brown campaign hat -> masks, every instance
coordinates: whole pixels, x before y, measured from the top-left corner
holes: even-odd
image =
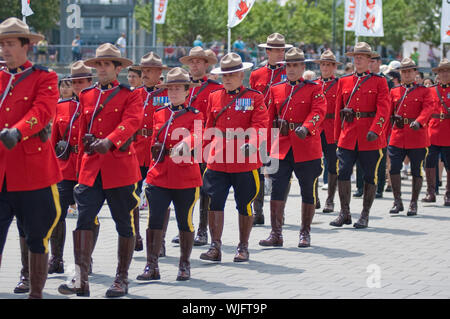
[[[438,66],[432,69],[433,72],[436,73],[441,70],[446,69],[450,69],[450,62],[447,58],[443,58],[440,62]]]
[[[312,60],[312,62],[316,63],[325,62],[329,62],[334,63],[340,65],[343,63],[336,61],[336,57],[335,56],[331,50],[326,50],[321,54],[320,59]]]
[[[205,54],[211,58],[211,63],[209,63],[211,67],[212,66],[214,65],[217,64],[218,60],[216,54],[213,50],[209,49],[207,49],[203,52],[207,53]]]
[[[353,56],[359,54],[364,54],[370,56],[368,57],[372,57],[372,50],[370,46],[365,42],[358,42],[354,47],[353,51],[349,52],[346,53],[347,56]]]
[[[189,85],[189,87],[196,87],[201,85],[200,83],[196,83],[192,82],[191,81],[189,74],[186,70],[179,67],[176,67],[172,69],[167,73],[165,82],[164,82],[155,86],[158,88],[168,88],[169,86],[176,85]]]
[[[267,39],[266,43],[260,44],[259,43],[258,47],[263,48],[281,48],[288,49],[293,47],[293,45],[285,43],[285,37],[282,35],[278,33],[273,33],[267,37]]]
[[[190,51],[188,56],[184,56],[179,59],[179,61],[183,64],[187,65],[192,59],[196,58],[200,59],[204,59],[208,64],[216,64],[217,62],[217,58],[215,57],[209,56],[203,48],[199,46],[194,46]]]
[[[381,57],[380,54],[376,51],[373,51],[371,55],[371,59],[373,60],[377,60],[382,58]]]
[[[68,77],[69,80],[85,78],[93,78],[94,76],[91,68],[86,66],[83,61],[75,61],[71,66],[71,74],[69,78]]]
[[[166,70],[170,69],[167,65],[163,65],[161,57],[157,54],[153,52],[149,52],[141,58],[140,63],[139,65],[133,66],[133,69],[141,70],[143,68],[147,68],[145,67],[152,68],[160,68],[164,70]]]
[[[11,38],[11,37],[16,38],[28,38],[32,43],[36,43],[45,38],[45,37],[39,34],[34,33],[30,32],[28,25],[19,19],[14,17],[10,17],[2,22],[0,25],[0,39]]]
[[[89,67],[96,67],[96,62],[101,61],[116,61],[120,63],[125,68],[130,66],[134,63],[132,61],[126,58],[121,57],[120,50],[115,46],[110,43],[104,43],[99,46],[96,50],[96,54],[95,58],[91,58],[84,61],[84,64]]]
[[[399,71],[410,69],[417,69],[417,65],[415,63],[411,58],[407,57],[400,62],[400,67],[397,68],[398,72]]]
[[[241,57],[237,54],[233,52],[231,52],[222,57],[220,61],[220,67],[214,69],[209,73],[214,74],[222,74],[233,73],[246,70],[251,68],[253,65],[253,63],[246,62],[242,62],[242,61]]]
[[[305,59],[304,52],[300,49],[296,47],[294,47],[290,49],[285,53],[285,60],[279,63],[290,63],[301,62],[305,62]]]

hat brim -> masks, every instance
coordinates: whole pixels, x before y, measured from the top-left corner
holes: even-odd
[[[279,49],[289,49],[293,47],[294,46],[290,44],[286,44],[283,46],[275,46],[265,43],[261,44],[259,44],[258,47],[262,48]]]
[[[213,65],[214,65],[218,62],[217,58],[212,57],[208,56],[184,56],[180,58],[179,59],[179,60],[182,64],[187,65],[188,65],[189,61],[196,58],[197,59],[201,59],[205,60],[208,64]]]
[[[335,60],[327,59],[312,59],[314,60],[310,60],[306,62],[313,62],[318,64],[322,62],[328,62],[333,63],[337,65],[341,65],[344,64]]]
[[[415,65],[416,66],[411,66],[399,67],[395,70],[399,71],[411,69],[415,69],[419,68]]]
[[[432,72],[435,73],[436,73],[444,69],[450,69],[450,65],[446,65],[444,66],[432,68]]]
[[[113,57],[95,57],[97,58],[93,58],[85,60],[84,63],[86,66],[95,68],[96,66],[96,62],[103,61],[116,61],[121,63],[122,67],[124,67],[125,68],[130,66],[133,65],[133,61],[130,60],[125,58]]]
[[[156,87],[158,88],[162,88],[166,89],[170,87],[170,86],[179,85],[189,85],[189,88],[193,88],[196,87],[201,86],[201,83],[185,82],[172,82],[170,83],[165,83],[157,84]]]
[[[139,64],[141,65],[136,65],[131,68],[137,70],[142,70],[144,68],[159,68],[163,70],[165,70],[172,69],[166,65],[160,65],[162,66],[154,65],[145,65]]]
[[[212,69],[210,73],[213,74],[218,74],[216,75],[225,74],[234,73],[247,70],[253,67],[253,63],[245,62],[243,62],[242,65],[243,65],[241,68],[232,70],[222,70],[221,67],[219,67]]]
[[[93,78],[96,76],[92,75],[91,75],[75,76],[77,75],[73,76],[70,76],[70,77],[66,79],[69,80],[81,79],[88,78]]]
[[[2,40],[8,38],[28,38],[32,43],[36,43],[44,39],[45,39],[45,37],[41,35],[34,33],[7,33],[5,34],[0,34],[0,40]]]
[[[372,57],[372,53],[370,52],[346,52],[345,55],[348,56],[362,55],[366,55],[370,58]]]

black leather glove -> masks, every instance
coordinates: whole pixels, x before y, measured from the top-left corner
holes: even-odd
[[[376,140],[378,139],[378,135],[374,132],[373,131],[369,131],[366,138],[367,138],[367,141],[371,142]]]
[[[177,145],[177,146],[173,148],[171,153],[171,157],[182,157],[187,155],[190,153],[189,148],[186,142],[182,142]]]
[[[307,128],[303,126],[299,126],[301,127],[297,127],[295,130],[296,135],[301,139],[305,139],[307,135],[309,132]]]
[[[242,145],[240,149],[243,153],[245,157],[249,157],[250,155],[255,153],[256,151],[256,147],[248,143],[246,143]]]
[[[91,144],[91,148],[96,152],[102,154],[106,154],[112,146],[113,144],[109,139],[105,138],[103,139],[98,139]]]
[[[22,136],[20,132],[17,128],[4,128],[0,133],[0,139],[7,149],[11,149],[15,147],[20,140],[21,140]]]
[[[416,131],[420,129],[421,127],[420,123],[418,121],[414,121],[410,123],[410,128]]]

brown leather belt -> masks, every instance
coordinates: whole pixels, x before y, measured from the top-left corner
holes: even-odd
[[[404,124],[409,124],[416,120],[415,118],[402,118],[403,125]]]
[[[78,154],[79,150],[78,144],[74,145],[70,145],[70,152],[72,152],[76,154]]]
[[[143,128],[141,129],[140,129],[136,132],[138,136],[139,135],[146,137],[150,137],[152,135],[152,131],[151,129]]]
[[[432,113],[431,118],[435,118],[443,120],[446,119],[450,119],[450,113],[445,113],[441,112],[440,114],[433,114]]]
[[[303,123],[303,122],[298,123],[292,122],[288,122],[288,127],[290,131],[292,131],[296,129],[297,127],[301,127]]]
[[[375,117],[376,113],[377,112],[360,112],[354,111],[354,115],[356,119],[363,118],[368,118]]]
[[[333,113],[328,113],[325,115],[325,119],[335,119],[335,114]]]

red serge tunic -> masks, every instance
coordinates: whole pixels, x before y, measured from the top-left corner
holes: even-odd
[[[62,178],[53,147],[50,140],[43,142],[37,134],[46,127],[55,116],[58,97],[58,82],[56,73],[38,65],[33,65],[28,61],[13,72],[9,72],[7,68],[0,70],[0,92],[5,93],[0,100],[0,129],[7,128],[17,128],[22,136],[21,140],[13,149],[9,150],[0,142],[0,191],[6,178],[7,191],[28,191],[46,188],[59,182]]]
[[[413,84],[413,85],[406,88],[403,86],[399,86],[392,89],[390,93],[392,104],[391,109],[393,114],[401,115],[407,122],[403,128],[398,128],[397,125],[393,125],[389,145],[405,149],[424,148],[430,146],[430,141],[428,131],[428,122],[433,111],[433,101],[429,90],[425,86]],[[421,124],[421,128],[416,131],[409,127],[409,123],[413,121],[414,119]]]
[[[317,84],[321,85],[323,92],[325,96],[327,105],[327,109],[324,121],[322,122],[322,126],[325,136],[327,144],[335,144],[334,133],[335,110],[337,91],[338,83],[339,79],[332,76],[331,78],[325,79],[321,78],[315,81]]]
[[[76,169],[78,154],[78,142],[80,125],[79,118],[81,111],[80,103],[75,98],[60,100],[57,105],[56,115],[53,121],[51,140],[54,147],[58,142],[64,138],[64,140],[69,142],[69,146],[71,149],[67,160],[58,159],[58,163],[62,173],[64,181],[65,180],[77,181]]]
[[[279,159],[284,159],[291,148],[293,152],[295,162],[304,162],[322,158],[322,151],[320,135],[321,125],[325,117],[327,108],[326,103],[321,86],[311,81],[305,81],[301,79],[295,83],[285,82],[273,86],[270,90],[269,123],[273,123],[278,113],[279,118],[286,120],[289,123],[300,123],[310,131],[304,141],[298,137],[293,129],[289,128],[289,134],[286,136],[279,135],[275,136],[271,146],[270,156]],[[289,103],[286,103],[280,113],[280,108],[285,101],[303,81],[304,86],[291,96]]]
[[[432,145],[441,146],[450,146],[450,84],[443,85],[439,83],[438,85],[428,88],[431,92],[432,97],[434,102],[434,108],[432,117],[429,124],[429,128],[430,140]],[[442,100],[438,97],[441,96]],[[439,91],[439,96],[437,92],[437,91]]]

